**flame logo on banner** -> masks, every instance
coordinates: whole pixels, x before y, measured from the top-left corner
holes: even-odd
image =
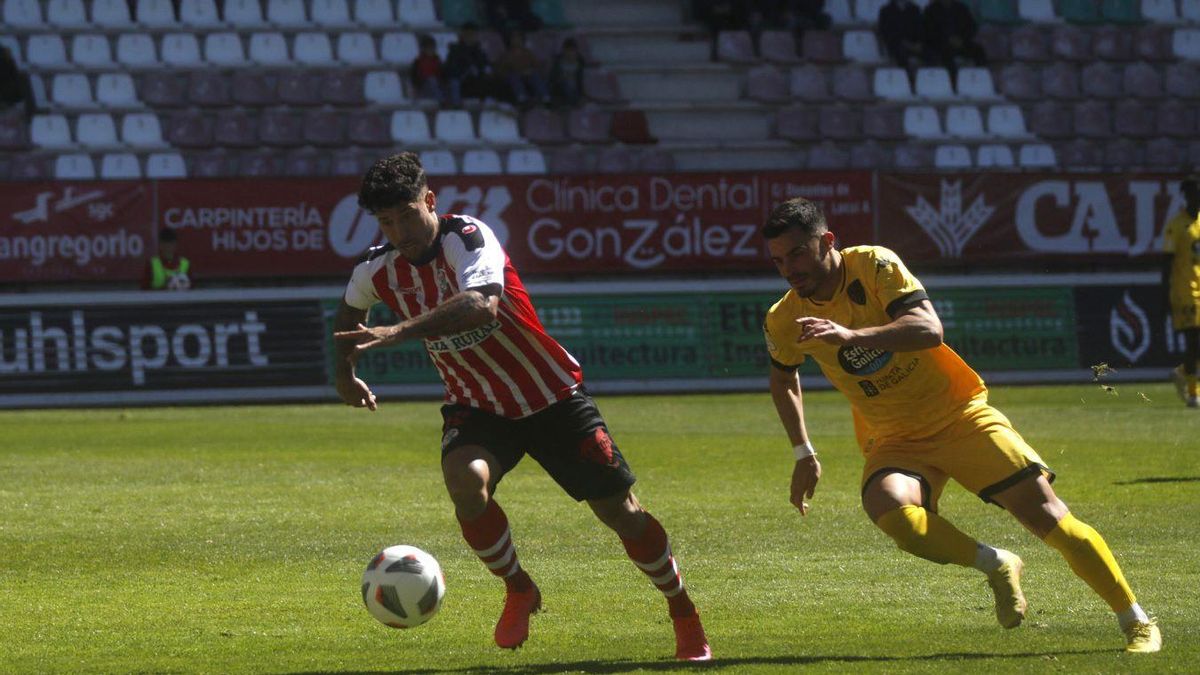
[[[1121,300],[1110,312],[1110,337],[1112,346],[1132,364],[1136,363],[1149,347],[1151,340],[1150,323],[1143,309],[1134,302],[1127,290]]]
[[[995,210],[984,202],[982,194],[977,197],[966,211],[962,210],[961,180],[954,182],[943,180],[941,184],[940,209],[936,209],[922,196],[918,196],[916,204],[904,209],[936,244],[943,258],[960,258],[965,245],[987,221]]]

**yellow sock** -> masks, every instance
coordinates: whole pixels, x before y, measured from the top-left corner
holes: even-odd
[[[1197,396],[1198,389],[1197,380],[1197,375],[1193,374],[1187,374],[1185,378],[1188,396],[1192,397]]]
[[[1135,603],[1136,599],[1104,539],[1091,527],[1068,513],[1044,539],[1046,543],[1060,552],[1076,575],[1082,579],[1116,612],[1126,611]]]
[[[948,521],[920,506],[906,505],[886,513],[877,520],[877,526],[894,540],[900,549],[917,556],[941,564],[951,563],[967,567],[972,566],[975,560],[978,545],[977,541],[958,530]]]

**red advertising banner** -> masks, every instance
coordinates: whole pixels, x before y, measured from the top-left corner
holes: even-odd
[[[881,174],[879,183],[880,243],[898,251],[908,261],[999,264],[1025,261],[1094,262],[1126,260],[1156,254],[1161,248],[1161,231],[1166,221],[1184,207],[1178,191],[1179,175],[1155,174],[965,174],[949,175],[925,174]]]
[[[658,271],[771,271],[758,229],[775,203],[800,195],[821,203],[843,245],[869,242],[873,236],[873,192],[870,172],[764,172],[752,173],[553,177],[503,176],[432,177],[430,183],[438,198],[438,212],[475,215],[493,227],[522,273],[644,273]],[[381,240],[375,219],[356,207],[357,178],[337,179],[216,180],[159,183],[159,223],[178,231],[181,253],[190,258],[199,278],[344,276],[365,249]]]
[[[0,183],[0,280],[10,283],[138,279],[142,273],[146,260],[155,247],[152,186],[149,182],[79,182]]]

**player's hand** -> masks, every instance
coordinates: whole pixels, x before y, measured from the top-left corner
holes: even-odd
[[[365,382],[356,376],[338,377],[336,388],[340,398],[348,405],[359,408],[365,407],[372,411],[377,409],[376,397]]]
[[[801,329],[801,333],[796,342],[803,342],[813,339],[817,339],[830,344],[839,345],[845,344],[851,340],[854,335],[852,331],[828,319],[809,317],[803,317],[795,320]]]
[[[399,332],[396,326],[384,326],[368,327],[359,322],[355,330],[336,332],[334,334],[335,339],[356,341],[357,343],[352,352],[348,355],[348,360],[355,365],[360,355],[367,350],[399,341]]]
[[[821,465],[815,455],[795,461],[791,484],[791,503],[799,510],[801,514],[806,516],[810,506],[804,499],[812,498],[821,475]]]

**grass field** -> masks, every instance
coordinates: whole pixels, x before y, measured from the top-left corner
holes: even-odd
[[[532,639],[518,652],[500,652],[490,640],[503,592],[462,543],[438,471],[439,414],[435,403],[384,403],[376,414],[330,405],[0,412],[0,672],[330,672],[615,673],[682,670],[733,672],[1194,672],[1200,662],[1200,414],[1181,405],[1166,385],[1123,384],[1114,396],[1094,386],[997,387],[992,398],[1059,474],[1058,491],[1077,515],[1106,536],[1145,607],[1162,621],[1166,649],[1155,656],[1127,657],[1113,616],[1056,555],[1003,513],[951,485],[940,509],[963,530],[1025,557],[1030,616],[1021,628],[1004,632],[994,622],[988,588],[975,571],[935,565],[903,555],[861,515],[856,496],[861,462],[843,400],[829,391],[806,396],[807,418],[826,471],[809,517],[802,520],[786,500],[791,454],[766,394],[665,397],[599,397],[615,438],[639,475],[637,495],[666,526],[708,630],[717,661],[706,666],[676,664],[664,602],[624,555],[617,539],[554,485],[531,460],[523,463],[503,481],[497,496],[510,515],[521,560],[543,589],[546,611],[534,617]],[[449,589],[441,614],[420,629],[398,632],[376,623],[360,604],[359,575],[373,553],[394,542],[418,545],[440,558]]]

